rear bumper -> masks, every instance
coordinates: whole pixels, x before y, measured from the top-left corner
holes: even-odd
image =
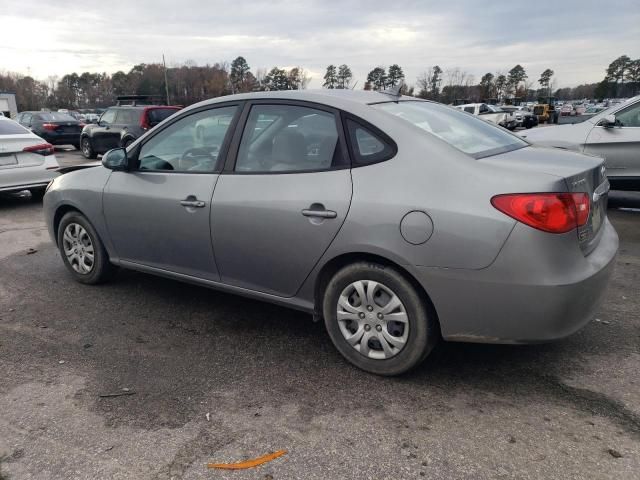
[[[525,245],[514,242],[521,247],[516,252],[502,251],[492,266],[482,270],[472,271],[457,271],[453,270],[436,272],[431,269],[418,269],[419,279],[431,297],[439,317],[444,340],[489,343],[532,343],[545,342],[566,337],[586,325],[593,317],[613,272],[618,246],[618,236],[608,219],[604,224],[600,242],[594,251],[584,258],[574,239],[576,252],[561,251],[557,254],[572,257],[554,262],[554,258],[541,261],[536,260],[536,251],[528,250]],[[511,248],[506,244],[504,250],[513,249],[513,242]]]
[[[47,133],[39,133],[39,136],[45,140],[49,143],[53,145],[72,145],[80,143],[80,132],[74,133],[59,133],[49,132]]]

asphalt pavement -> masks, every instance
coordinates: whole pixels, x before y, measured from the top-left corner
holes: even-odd
[[[568,339],[547,345],[501,346],[442,343],[419,369],[398,378],[382,378],[364,373],[347,364],[333,347],[321,324],[313,323],[308,315],[231,295],[134,272],[120,271],[112,283],[87,287],[71,280],[44,228],[41,204],[25,196],[0,199],[0,478],[21,479],[525,479],[634,479],[640,476],[640,193],[612,193],[609,215],[622,240],[616,270],[605,300],[592,323]],[[207,462],[235,462],[283,449],[286,455],[253,469],[233,471],[207,469]],[[60,152],[61,163],[80,161],[73,152]]]

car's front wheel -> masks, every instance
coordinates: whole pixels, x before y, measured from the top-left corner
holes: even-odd
[[[64,215],[60,222],[57,233],[58,247],[65,265],[77,282],[88,284],[97,284],[109,279],[116,268],[109,261],[107,253],[99,236],[91,224],[81,213],[73,211]]]
[[[323,310],[326,328],[335,346],[346,359],[363,370],[380,375],[399,375],[421,363],[432,350],[439,336],[436,319],[415,287],[396,269],[378,264],[366,263],[356,263],[339,270],[329,282],[324,295]]]
[[[97,154],[92,147],[90,139],[87,137],[83,137],[81,140],[80,145],[83,156],[88,159],[93,159],[97,158]]]

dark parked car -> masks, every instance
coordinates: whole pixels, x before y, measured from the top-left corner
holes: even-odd
[[[55,112],[25,111],[19,114],[16,120],[22,125],[47,142],[53,145],[72,145],[80,149],[80,134],[85,124],[80,122],[67,113]]]
[[[97,123],[86,125],[82,131],[80,142],[83,155],[90,159],[96,158],[97,154],[101,154],[113,148],[122,147],[127,147],[148,130],[178,111],[181,107],[171,106],[119,106],[109,108],[103,113]]]

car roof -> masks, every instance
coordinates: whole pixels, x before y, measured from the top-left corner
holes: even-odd
[[[246,100],[294,100],[325,104],[339,108],[349,109],[349,106],[364,106],[373,104],[399,100],[427,101],[418,98],[407,96],[396,97],[389,94],[375,91],[340,89],[313,89],[311,90],[296,90],[268,91],[247,93],[224,96],[200,102],[194,105],[187,107],[187,109],[223,102]]]

